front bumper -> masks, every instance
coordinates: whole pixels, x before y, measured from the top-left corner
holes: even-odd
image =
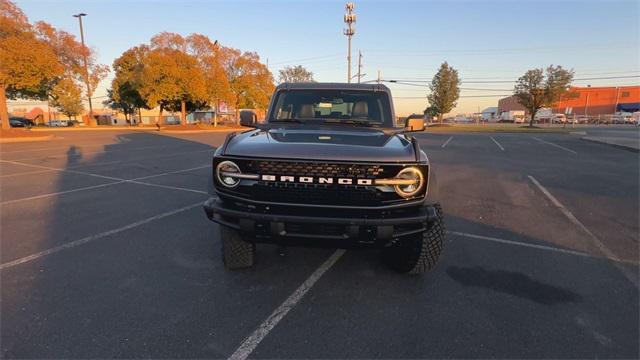
[[[385,246],[395,239],[425,231],[430,224],[438,218],[434,206],[418,206],[409,210],[404,210],[399,214],[382,211],[376,212],[379,216],[369,213],[365,216],[358,216],[358,212],[353,212],[349,215],[337,217],[332,217],[317,215],[290,215],[300,213],[299,209],[293,207],[276,211],[266,211],[243,209],[235,207],[217,197],[212,197],[203,204],[204,211],[209,219],[220,224],[240,231],[251,236],[257,242],[304,245],[309,246],[335,246],[339,247],[362,246]],[[327,207],[322,213],[332,214],[331,208]]]

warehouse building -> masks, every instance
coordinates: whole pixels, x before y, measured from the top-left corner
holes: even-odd
[[[592,116],[613,114],[617,112],[633,112],[640,111],[640,86],[621,86],[619,87],[572,87],[571,92],[571,96],[567,99],[559,102],[553,109],[553,113],[569,113],[575,115],[583,115]],[[511,96],[499,100],[498,105],[498,114],[508,111],[519,110],[526,110],[517,100],[516,96]]]

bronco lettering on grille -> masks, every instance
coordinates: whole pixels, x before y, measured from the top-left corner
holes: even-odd
[[[276,182],[276,181],[285,182],[313,183],[324,184],[332,184],[336,183],[340,185],[352,185],[356,184],[362,186],[373,185],[373,180],[369,179],[338,178],[324,177],[318,177],[318,178],[306,176],[299,176],[299,177],[283,175],[279,176],[273,175],[261,175],[261,181]]]

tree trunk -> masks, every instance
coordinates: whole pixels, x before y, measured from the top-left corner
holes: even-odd
[[[238,126],[240,125],[239,110],[239,102],[237,102],[235,108],[235,117],[236,125]]]
[[[138,111],[138,119],[139,125],[142,125],[141,109],[139,106]]]
[[[537,111],[536,109],[530,109],[531,116],[530,118],[529,127],[533,127],[533,122],[535,115]]]
[[[186,102],[183,98],[183,100],[181,100],[181,125],[186,125]]]
[[[441,123],[443,122],[443,114],[439,114],[437,115],[438,119],[438,122]]]
[[[161,124],[163,120],[162,116],[163,110],[163,106],[161,105],[160,104],[159,115],[156,121],[156,125],[158,128]]]
[[[1,128],[4,129],[10,129],[10,125],[7,105],[6,92],[5,86],[2,84],[0,84],[0,116]]]
[[[220,99],[216,98],[216,105],[214,115],[214,127],[217,127],[218,119],[218,115],[220,104],[219,100]]]

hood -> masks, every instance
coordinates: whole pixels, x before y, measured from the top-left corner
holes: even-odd
[[[412,143],[403,135],[389,135],[379,130],[368,128],[354,128],[342,126],[332,127],[283,127],[260,130],[254,130],[239,134],[232,138],[227,146],[225,154],[234,156],[293,159],[306,159],[336,161],[373,162],[416,162],[415,154]]]

